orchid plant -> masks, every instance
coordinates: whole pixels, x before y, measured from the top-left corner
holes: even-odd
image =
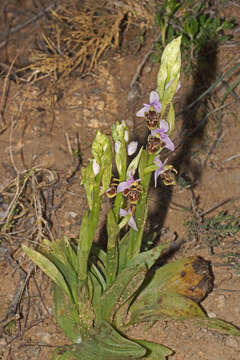
[[[142,252],[141,247],[145,235],[144,231],[148,210],[147,203],[150,180],[153,172],[155,187],[160,180],[167,186],[174,184],[176,171],[167,159],[161,161],[160,154],[164,147],[174,152],[174,144],[171,138],[175,120],[173,98],[179,86],[180,69],[181,65],[180,50],[181,36],[172,41],[164,50],[157,81],[157,90],[151,92],[149,102],[137,112],[136,116],[142,118],[149,130],[146,147],[141,147],[135,156],[138,146],[136,142],[129,142],[129,130],[124,121],[115,123],[112,128],[113,148],[108,137],[100,132],[97,133],[92,145],[92,153],[93,157],[82,171],[81,181],[85,189],[89,208],[84,214],[81,225],[79,239],[70,239],[64,238],[51,242],[45,239],[37,250],[22,245],[25,252],[55,283],[54,294],[54,314],[59,325],[71,341],[72,345],[66,345],[56,349],[53,355],[53,359],[61,360],[73,358],[88,360],[102,359],[107,360],[148,358],[163,360],[174,352],[163,345],[144,340],[128,338],[129,326],[143,322],[151,322],[168,317],[179,319],[194,318],[197,324],[222,330],[227,334],[240,335],[240,330],[224,321],[209,318],[198,304],[206,295],[211,286],[212,281],[207,262],[196,256],[182,259],[159,267],[153,266],[158,258],[168,252],[171,244],[166,243]],[[101,209],[101,203],[104,196],[109,196],[112,206],[107,215],[107,246],[104,250],[94,241]],[[112,160],[116,165],[117,174],[113,174]]]

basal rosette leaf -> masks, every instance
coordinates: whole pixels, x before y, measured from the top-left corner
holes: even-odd
[[[196,324],[209,329],[215,329],[224,334],[229,335],[236,336],[240,336],[240,327],[237,327],[223,320],[215,318],[204,318],[206,319],[201,319],[196,321]]]
[[[145,347],[147,350],[147,354],[145,358],[151,360],[166,360],[166,357],[171,355],[174,352],[172,350],[160,344],[155,343],[150,341],[135,339],[134,340],[134,341]]]
[[[95,312],[97,321],[101,320],[105,320],[110,322],[113,320],[114,314],[121,305],[123,303],[136,291],[141,284],[144,279],[147,270],[144,263],[140,265],[131,265],[126,268],[117,276],[115,280],[112,284],[103,294],[100,298],[98,306],[95,307]],[[140,273],[140,278],[136,275]],[[137,277],[137,283],[135,282]]]
[[[151,294],[152,290],[156,288],[163,292],[168,292],[177,293],[190,298],[199,303],[213,287],[213,278],[209,267],[209,263],[197,256],[185,258],[170,263],[160,267],[149,274],[146,280],[148,284],[140,295]]]
[[[64,290],[67,295],[72,299],[72,295],[69,287],[63,275],[56,265],[45,256],[43,255],[39,252],[28,247],[24,245],[21,246],[23,250],[33,262],[41,268],[60,288]]]
[[[81,343],[68,346],[60,348],[58,353],[55,353],[55,360],[62,360],[63,352],[66,351],[68,356],[71,354],[73,358],[76,358],[82,360],[124,360],[137,359],[143,357],[146,353],[146,349],[139,344],[124,337],[117,332],[110,324],[106,322],[102,322],[98,327],[92,330],[89,334],[89,338]]]
[[[200,318],[204,319],[206,316],[202,309],[199,306],[199,305],[190,299],[178,294],[174,293],[168,293],[162,292],[157,289],[150,294],[145,294],[144,296],[140,296],[133,304],[130,308],[129,312],[130,314],[130,319],[128,325],[132,325],[136,323],[159,320],[165,318],[171,318],[179,320],[189,319],[194,318]]]
[[[77,343],[82,340],[81,331],[81,326],[79,319],[79,315],[77,309],[77,305],[70,303],[68,298],[64,292],[60,287],[55,285],[54,290],[53,296],[54,308],[54,314],[58,324],[63,331],[66,335],[73,343]]]
[[[145,276],[145,272],[138,272],[138,279],[134,279],[131,283],[132,289],[132,293],[128,295],[127,288],[123,291],[124,301],[118,301],[118,305],[119,306],[115,307],[114,322],[117,328],[124,328],[125,320],[126,319],[129,307],[139,288]],[[169,244],[165,243],[160,246],[155,247],[152,249],[141,253],[131,260],[130,265],[137,267],[142,265],[140,264],[145,264],[148,270],[155,262],[168,248]],[[119,272],[125,263],[122,263],[122,255],[124,260],[127,249],[127,241],[128,237],[126,235],[120,243],[120,265]],[[133,287],[134,282],[137,284]],[[142,276],[142,278],[139,277]]]

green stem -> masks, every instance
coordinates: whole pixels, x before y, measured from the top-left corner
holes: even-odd
[[[149,185],[151,177],[151,173],[144,174],[144,169],[148,166],[152,165],[155,154],[149,154],[145,151],[142,155],[139,166],[139,174],[141,179],[142,179],[141,183],[143,187],[143,192],[140,200],[136,208],[135,215],[135,220],[139,231],[135,231],[130,228],[129,235],[128,261],[128,262],[135,256],[140,253],[141,245],[146,221],[148,212],[148,203],[147,205],[148,197],[148,193]]]
[[[84,217],[81,225],[79,241],[78,246],[78,277],[81,282],[86,282],[88,274],[88,260],[92,245],[98,224],[101,205],[101,198],[99,195],[99,184],[95,186],[93,193],[93,203],[94,205],[88,216],[87,212]]]

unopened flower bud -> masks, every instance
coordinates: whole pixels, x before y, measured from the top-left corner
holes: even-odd
[[[129,140],[129,134],[128,130],[125,130],[124,136],[124,140],[127,144]]]
[[[118,154],[120,151],[121,145],[120,141],[116,141],[115,144],[115,152]]]
[[[100,167],[96,160],[94,159],[93,158],[92,168],[95,176],[97,176],[100,171]]]
[[[133,155],[136,151],[137,149],[138,143],[137,141],[133,141],[129,143],[127,149],[128,154],[129,156]]]

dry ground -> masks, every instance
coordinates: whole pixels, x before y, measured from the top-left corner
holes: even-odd
[[[35,269],[23,255],[20,248],[22,242],[37,244],[45,235],[53,239],[65,235],[71,237],[77,237],[82,214],[87,204],[80,183],[80,170],[90,156],[90,146],[97,129],[109,134],[112,124],[116,121],[125,120],[132,132],[132,138],[144,143],[145,137],[143,125],[134,113],[148,100],[149,92],[155,88],[158,66],[147,60],[135,89],[129,88],[137,67],[151,47],[156,34],[147,36],[143,45],[139,46],[137,35],[140,30],[131,24],[118,50],[111,49],[104,53],[96,70],[85,71],[84,76],[76,70],[59,82],[46,78],[39,82],[30,71],[16,74],[10,70],[13,59],[20,66],[25,65],[35,44],[36,38],[48,16],[41,13],[41,5],[45,8],[53,5],[50,1],[15,1],[0,3],[1,15],[5,22],[0,28],[0,66],[2,73],[0,80],[0,118],[1,122],[0,145],[0,212],[1,226],[0,261],[1,273],[0,318],[2,322],[0,345],[0,359],[49,359],[52,347],[68,342],[52,318],[51,283],[39,270]],[[240,191],[240,161],[239,138],[240,128],[239,115],[240,107],[239,86],[229,93],[224,102],[222,100],[230,86],[239,79],[239,67],[215,88],[213,92],[188,111],[179,113],[205,90],[239,62],[239,27],[236,28],[233,41],[217,49],[215,59],[209,57],[209,69],[203,73],[193,74],[188,80],[182,75],[181,88],[176,97],[177,123],[174,137],[178,146],[172,159],[181,176],[190,179],[192,188],[184,188],[178,185],[171,189],[151,190],[149,228],[161,226],[161,243],[175,235],[185,239],[185,243],[173,258],[180,258],[187,255],[200,255],[211,262],[215,281],[214,289],[202,304],[210,316],[216,316],[240,326],[240,256],[226,257],[230,253],[240,253],[240,238],[238,234],[220,239],[216,246],[209,242],[209,234],[201,229],[201,214],[206,213],[205,219],[215,215],[221,210],[239,217]],[[238,360],[240,356],[240,339],[219,334],[213,331],[198,328],[186,322],[165,321],[156,323],[150,330],[142,326],[131,330],[131,336],[157,341],[174,349],[173,360]],[[234,14],[235,21],[240,25],[240,8],[238,2],[228,2],[232,4],[219,8],[225,15]],[[18,31],[16,26],[37,14],[42,15]],[[190,233],[184,222],[195,218],[195,232]],[[192,136],[184,140],[182,132],[187,129],[192,132]],[[6,36],[7,25],[16,29]]]

